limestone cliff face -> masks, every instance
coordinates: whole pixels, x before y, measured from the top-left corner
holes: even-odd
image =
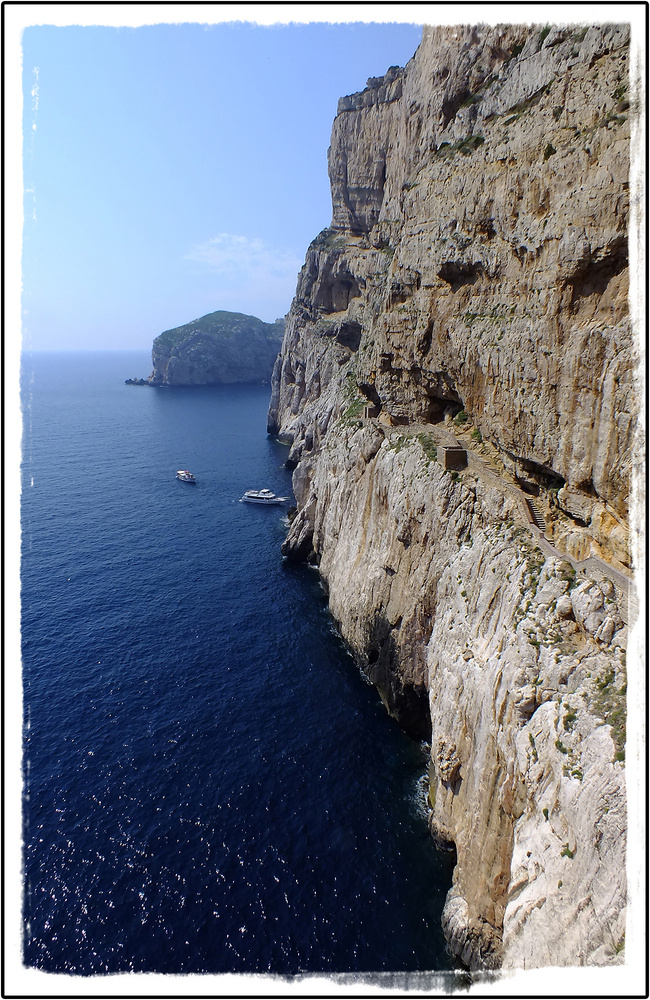
[[[427,29],[419,52],[399,78],[341,102],[329,154],[334,224],[311,245],[290,316],[271,414],[271,427],[293,437],[296,458],[315,431],[313,404],[342,364],[358,369],[361,392],[396,421],[437,419],[448,406],[465,409],[484,439],[494,444],[505,467],[526,484],[555,488],[559,516],[555,528],[563,548],[579,557],[603,552],[629,565],[625,535],[635,407],[635,358],[627,311],[628,273],[628,38],[624,27],[536,31],[522,28]]]
[[[628,484],[635,453],[635,350],[628,317],[628,33],[624,26],[576,28],[484,27],[425,28],[422,44],[405,70],[395,69],[339,103],[329,156],[334,221],[309,247],[273,376],[268,430],[289,441],[298,509],[282,552],[317,563],[342,633],[392,711],[414,734],[431,742],[430,799],[432,833],[457,849],[457,866],[444,917],[450,947],[472,967],[597,963],[620,961],[625,931],[625,805],[624,782],[625,654],[628,620]],[[452,443],[468,449],[467,468],[447,471],[442,448]],[[531,526],[526,497],[533,497],[540,531]]]
[[[284,323],[280,319],[274,324],[267,324],[255,317],[221,311],[204,316],[185,325],[162,333],[154,341],[152,352],[153,371],[148,380],[151,385],[196,385],[269,381],[284,331]]]

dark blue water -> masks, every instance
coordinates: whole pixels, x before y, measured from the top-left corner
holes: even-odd
[[[156,972],[349,972],[447,969],[439,918],[451,875],[448,859],[437,853],[427,833],[423,778],[427,748],[409,740],[386,714],[373,688],[364,681],[331,625],[315,571],[285,564],[278,551],[286,529],[283,510],[238,503],[244,489],[265,487],[290,494],[285,449],[264,433],[269,388],[251,386],[162,390],[124,385],[124,379],[150,370],[147,354],[34,354],[23,360],[23,661],[25,704],[25,790],[24,821],[25,901],[24,962],[44,970],[87,974],[130,970]],[[174,480],[177,468],[189,468],[199,480],[194,487]]]

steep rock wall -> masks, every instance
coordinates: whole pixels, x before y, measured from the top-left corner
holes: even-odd
[[[624,26],[534,30],[527,27],[427,29],[414,60],[340,102],[329,153],[334,222],[309,247],[273,376],[268,428],[289,442],[298,509],[282,552],[318,563],[339,628],[393,713],[416,735],[431,741],[431,832],[457,849],[457,865],[443,920],[451,948],[473,968],[620,961],[625,929],[625,833],[624,748],[626,609],[612,583],[580,578],[570,558],[603,557],[619,572],[630,566],[627,538],[628,481],[634,456],[635,352],[627,312],[628,36]],[[536,497],[555,554],[537,548],[512,492],[517,485]],[[449,472],[436,459],[441,446],[458,438],[479,456],[465,471]]]
[[[448,406],[465,409],[484,438],[497,448],[504,466],[525,484],[553,488],[559,516],[554,529],[564,549],[582,559],[591,552],[629,566],[626,531],[635,409],[635,351],[628,320],[628,146],[629,142],[628,41],[624,26],[544,30],[486,28],[428,29],[416,56],[398,79],[342,101],[334,124],[329,155],[334,225],[311,245],[291,312],[271,410],[270,427],[292,437],[295,457],[314,428],[312,405],[342,365],[361,347],[362,391],[396,421],[436,420]]]

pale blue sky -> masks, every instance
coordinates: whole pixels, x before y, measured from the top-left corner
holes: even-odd
[[[31,26],[23,34],[25,224],[23,238],[23,348],[31,349],[149,348],[156,334],[216,309],[240,311],[271,321],[287,312],[308,244],[330,222],[331,208],[326,155],[338,97],[364,88],[368,76],[380,76],[392,65],[405,65],[419,44],[421,27],[407,24],[316,24],[260,26],[241,24],[161,24],[135,28]]]

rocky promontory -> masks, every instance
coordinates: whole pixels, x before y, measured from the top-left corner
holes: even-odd
[[[472,969],[620,963],[624,958],[626,918],[626,647],[636,611],[632,578],[636,566],[629,517],[632,474],[644,463],[639,433],[638,352],[628,313],[629,143],[635,100],[628,75],[629,35],[627,25],[574,26],[427,27],[413,60],[339,103],[328,157],[333,206],[332,224],[309,247],[273,376],[268,429],[288,442],[298,509],[283,547],[284,556],[317,564],[339,629],[391,712],[415,735],[430,743],[429,800],[431,834],[456,850],[457,862],[443,920],[450,947]]]
[[[146,382],[155,386],[269,382],[274,362],[281,344],[284,331],[284,322],[281,318],[271,325],[253,316],[224,311],[216,311],[182,326],[163,332],[154,341],[152,351],[153,371]],[[142,381],[132,380],[130,384],[142,384]]]

